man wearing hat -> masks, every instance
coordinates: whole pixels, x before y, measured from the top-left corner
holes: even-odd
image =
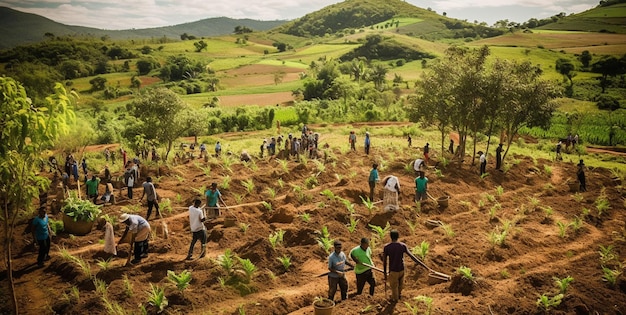
[[[579,181],[580,186],[580,190],[581,192],[585,192],[587,191],[586,186],[586,180],[584,171],[584,167],[585,165],[582,159],[581,159],[578,165],[577,173],[577,177]]]
[[[334,251],[329,255],[328,262],[328,268],[330,272],[328,274],[328,280],[329,286],[328,299],[333,300],[338,286],[340,287],[341,300],[347,299],[348,283],[345,276],[346,269],[346,265],[353,267],[350,263],[347,262],[347,258],[345,254],[342,250],[342,243],[337,240],[334,243]]]
[[[120,243],[130,231],[131,236],[130,245],[134,244],[134,258],[131,262],[131,264],[136,264],[140,262],[142,258],[147,257],[148,251],[148,239],[151,229],[147,220],[138,215],[123,213],[120,217],[120,221],[126,224],[125,230],[120,239]]]
[[[359,295],[362,293],[365,283],[369,283],[369,295],[373,297],[376,283],[372,270],[369,266],[374,266],[371,257],[371,249],[369,246],[369,239],[365,237],[361,239],[360,245],[353,248],[350,252],[350,257],[356,264],[354,268],[356,276],[357,291],[356,294]]]

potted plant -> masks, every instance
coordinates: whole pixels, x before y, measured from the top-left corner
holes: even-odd
[[[335,305],[335,302],[327,298],[317,297],[316,297],[313,303],[314,309],[314,314],[317,315],[332,315],[332,311]]]
[[[95,221],[101,213],[100,206],[94,204],[90,201],[77,198],[75,194],[70,194],[70,197],[65,200],[61,210],[63,214],[62,220],[64,225],[64,230],[70,234],[79,235],[87,235],[91,230]]]

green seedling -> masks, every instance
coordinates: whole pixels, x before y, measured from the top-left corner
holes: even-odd
[[[191,272],[187,270],[183,270],[180,274],[177,275],[174,271],[170,270],[167,271],[168,280],[174,284],[176,285],[177,289],[181,292],[183,292],[189,285],[192,279],[192,277]]]
[[[425,261],[428,253],[429,251],[430,243],[426,241],[422,241],[419,246],[415,246],[412,250],[412,252],[416,254],[417,256],[421,258],[422,261]]]
[[[464,266],[460,266],[457,270],[458,273],[464,278],[470,281],[475,281],[474,275],[472,274],[472,270],[468,267]]]
[[[148,302],[152,305],[156,307],[160,314],[162,312],[168,304],[167,298],[165,297],[164,293],[164,289],[154,285],[154,284],[150,283],[150,291],[148,291]]]
[[[570,284],[570,283],[574,281],[574,278],[570,276],[568,276],[566,277],[561,279],[557,277],[553,277],[554,280],[556,285],[559,289],[559,291],[561,294],[565,294]]]
[[[246,278],[246,282],[249,283],[252,279],[257,268],[256,267],[250,260],[251,259],[243,259],[239,257],[237,257],[240,265],[245,274]]]
[[[348,225],[347,224],[347,228],[350,233],[354,233],[356,230],[358,223],[360,220],[361,219],[356,219],[352,216],[350,216],[350,221]]]
[[[290,265],[291,267],[291,257],[286,255],[281,256],[283,257],[279,257],[276,259],[280,261],[282,265],[286,272],[287,270],[288,272]]]
[[[379,226],[371,224],[368,224],[368,225],[376,234],[376,235],[380,241],[383,241],[385,236],[387,233],[391,228],[391,227],[388,221],[386,225],[384,228],[383,228]]]

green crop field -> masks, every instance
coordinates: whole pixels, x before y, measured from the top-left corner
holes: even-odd
[[[294,53],[282,55],[285,60],[298,60],[303,63],[310,64],[311,61],[316,61],[320,58],[326,57],[327,58],[337,58],[346,53],[354,49],[359,46],[352,44],[321,44],[313,46],[308,46],[304,48],[299,49]]]
[[[296,68],[305,69],[309,68],[308,67],[308,65],[300,62],[290,61],[285,61],[273,59],[264,59],[260,61],[257,63],[262,65],[283,66]]]
[[[385,25],[387,24],[389,29],[395,29],[396,25],[395,21],[399,21],[398,26],[399,27],[401,27],[417,23],[424,21],[423,19],[417,18],[403,17],[399,17],[397,18],[392,19],[376,24],[375,23],[372,27],[376,29],[379,28],[385,29]],[[395,23],[391,26],[388,25],[393,21]]]
[[[618,5],[613,5],[609,7],[599,7],[594,10],[586,12],[581,13],[576,15],[577,17],[592,18],[609,18],[626,17],[626,4],[616,4]]]
[[[542,47],[557,50],[576,47],[580,47],[607,45],[622,45],[626,44],[626,35],[622,34],[602,34],[585,32],[549,31],[547,32],[541,31],[537,33],[526,33],[518,32],[501,36],[481,40],[473,42],[469,45],[509,46],[522,47]]]

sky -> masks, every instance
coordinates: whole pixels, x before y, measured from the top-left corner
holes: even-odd
[[[128,0],[0,0],[0,5],[24,12],[33,13],[67,25],[76,25],[110,30],[129,29],[136,29],[175,25],[215,17],[246,18],[261,20],[291,20],[340,1],[334,0]],[[524,22],[531,18],[546,18],[561,12],[568,14],[581,12],[596,6],[600,0],[404,0],[421,8],[430,8],[440,14],[444,12],[450,17],[471,21],[486,22],[490,25],[499,20],[506,20],[517,22]]]

